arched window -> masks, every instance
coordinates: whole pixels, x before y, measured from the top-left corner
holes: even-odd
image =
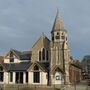
[[[42,59],[45,60],[45,49],[43,47],[42,54]]]
[[[47,49],[43,48],[40,52],[39,50],[39,61],[48,61],[49,57],[49,53]]]
[[[33,76],[34,74],[33,79],[34,84],[35,83],[39,83],[40,81],[40,75],[39,68],[36,64],[34,67],[34,69]]]
[[[39,51],[39,61],[41,61],[41,51]]]

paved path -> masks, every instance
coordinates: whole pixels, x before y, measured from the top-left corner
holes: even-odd
[[[67,90],[90,90],[90,87],[86,86],[78,85],[74,86],[72,86],[66,89]]]
[[[87,85],[86,81],[82,81],[82,82],[76,85],[70,86],[68,88],[64,89],[61,90],[90,90],[90,86]]]

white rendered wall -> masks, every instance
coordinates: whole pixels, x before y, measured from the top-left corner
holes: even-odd
[[[16,58],[15,57],[14,62],[10,62],[10,60],[8,59],[4,59],[4,63],[20,63],[20,60]]]
[[[47,73],[45,72],[40,72],[40,83],[34,83],[33,80],[33,72],[29,72],[29,81],[28,79],[29,83],[28,81],[29,84],[42,85],[47,85],[47,78],[46,77]]]

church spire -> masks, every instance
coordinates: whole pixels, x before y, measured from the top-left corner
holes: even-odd
[[[63,30],[64,28],[63,22],[62,21],[59,15],[59,10],[57,9],[56,17],[54,23],[52,30],[53,31],[59,30]]]

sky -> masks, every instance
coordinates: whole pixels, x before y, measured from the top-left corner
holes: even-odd
[[[76,59],[82,60],[82,58],[86,55],[90,55],[90,15],[90,0],[0,0],[0,55],[6,55],[7,53],[11,48],[14,49],[22,51],[25,50],[30,50],[32,47],[34,43],[35,43],[42,33],[43,32],[50,40],[51,38],[51,32],[52,28],[55,18],[57,10],[57,8],[58,8],[60,16],[61,17],[65,27],[68,32],[68,38],[71,56]]]

